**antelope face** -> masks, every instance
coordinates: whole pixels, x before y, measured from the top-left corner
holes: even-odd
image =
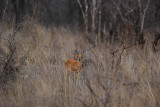
[[[80,60],[84,57],[83,56],[82,54],[78,54],[77,56],[77,60],[80,61],[82,61]]]
[[[79,51],[75,50],[74,51],[75,58],[74,59],[78,60],[76,61],[81,61],[83,57],[83,54],[82,53],[78,53],[78,52]]]

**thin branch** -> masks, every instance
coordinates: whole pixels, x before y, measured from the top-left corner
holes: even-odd
[[[119,62],[116,66],[117,69],[119,65],[120,64],[122,55],[124,51],[125,50],[130,48],[136,45],[136,41],[135,43],[129,46],[123,46],[123,50],[122,48],[119,58],[117,62]]]
[[[9,0],[7,0],[3,13],[2,20],[3,22],[5,15],[8,4]]]
[[[81,3],[80,0],[77,0],[78,3],[81,9],[84,21],[85,23],[85,12],[84,11]]]
[[[147,3],[147,4],[144,10],[143,15],[141,26],[141,30],[140,33],[142,33],[144,25],[144,22],[145,14],[149,6],[149,1],[151,0],[148,0]]]
[[[117,11],[118,10],[120,15],[122,19],[124,24],[126,25],[126,20],[125,22],[124,16],[123,16],[119,6],[118,5],[114,0],[112,0],[113,4],[117,7]]]

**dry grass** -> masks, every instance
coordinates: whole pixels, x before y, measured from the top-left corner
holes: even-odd
[[[15,39],[17,46],[17,62],[19,62],[22,56],[26,56],[25,62],[22,66],[17,80],[16,82],[8,82],[5,89],[0,91],[0,106],[13,106],[17,107],[20,106],[28,107],[32,106],[37,107],[56,107],[54,106],[63,107],[104,107],[108,106],[115,107],[119,106],[124,107],[147,107],[156,107],[160,106],[160,96],[159,92],[160,88],[160,53],[153,53],[151,47],[151,40],[147,39],[147,44],[142,51],[137,45],[128,49],[124,50],[120,58],[122,47],[117,47],[120,45],[110,45],[105,43],[98,46],[94,48],[90,46],[83,33],[64,27],[54,27],[46,28],[32,21],[26,21],[22,30],[17,34]],[[74,49],[83,50],[87,50],[84,59],[85,65],[81,72],[81,76],[79,81],[73,81],[73,74],[70,72],[70,76],[66,82],[67,94],[65,97],[64,92],[64,62],[68,59],[74,57],[73,51]],[[6,40],[7,35],[11,33],[11,29],[6,28],[1,35],[1,45],[7,54]],[[108,47],[115,49],[119,48],[118,52],[113,55]],[[149,38],[152,35],[147,33],[146,38]]]

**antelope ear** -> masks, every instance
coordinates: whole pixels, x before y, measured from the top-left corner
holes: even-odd
[[[74,54],[77,55],[78,53],[78,51],[76,50],[74,50]]]

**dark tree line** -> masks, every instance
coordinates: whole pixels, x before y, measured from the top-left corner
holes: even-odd
[[[85,30],[86,34],[90,39],[93,43],[97,44],[104,41],[103,40],[109,37],[109,41],[111,42],[118,39],[121,35],[126,34],[130,37],[134,37],[138,40],[140,44],[145,42],[144,37],[144,31],[145,29],[158,27],[160,23],[160,0],[0,0],[1,4],[0,5],[0,17],[2,21],[8,21],[12,22],[14,21],[16,26],[22,22],[29,17],[31,17],[37,20],[41,23],[45,25],[52,25],[50,24],[59,25],[69,25],[76,26],[78,25],[81,29]],[[109,31],[109,34],[105,33]]]

